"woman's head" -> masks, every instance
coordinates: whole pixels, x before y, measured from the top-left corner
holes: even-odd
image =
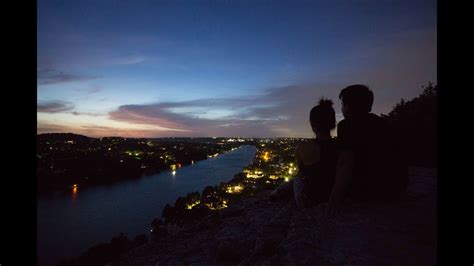
[[[310,112],[310,123],[314,133],[317,135],[323,133],[329,134],[330,130],[335,129],[336,123],[335,116],[335,112],[332,106],[333,102],[328,99],[321,98],[318,105],[313,107]]]

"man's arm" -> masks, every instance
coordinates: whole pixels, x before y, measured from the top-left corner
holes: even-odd
[[[327,213],[331,215],[336,213],[340,204],[344,198],[353,176],[352,172],[354,165],[354,152],[350,150],[341,151],[338,159],[335,180],[328,203],[327,208]]]

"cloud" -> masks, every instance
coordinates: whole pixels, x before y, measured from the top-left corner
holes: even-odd
[[[45,123],[39,121],[38,123],[37,130],[37,134],[50,133],[58,133],[73,132],[72,130],[68,130],[68,128],[63,126]]]
[[[72,112],[70,112],[74,115],[83,115],[95,117],[99,116],[103,116],[105,114],[99,113],[84,112],[80,112],[74,111]]]
[[[139,55],[134,55],[136,56],[131,56],[115,58],[110,60],[109,61],[108,63],[112,65],[131,65],[140,63],[145,61],[147,59],[143,56]]]
[[[190,135],[179,131],[171,131],[157,126],[135,125],[118,124],[114,122],[107,124],[107,121],[103,121],[104,124],[99,124],[98,122],[91,119],[84,123],[66,123],[59,121],[52,121],[43,119],[39,119],[37,125],[37,134],[48,133],[68,132],[72,132],[92,137],[116,136],[129,137],[155,137],[162,136],[171,137],[181,133],[183,135]]]
[[[65,125],[52,124],[44,121],[38,121],[37,130],[37,134],[50,133],[63,133],[72,132],[90,137],[116,136],[127,137],[152,137],[157,135],[154,131],[146,130],[132,130],[118,129],[113,127],[109,127],[94,125],[78,127],[69,126]]]
[[[313,135],[309,123],[309,111],[317,102],[320,97],[328,97],[334,101],[338,122],[342,119],[338,97],[339,91],[346,86],[356,83],[368,84],[375,93],[373,112],[379,114],[389,112],[396,102],[402,98],[409,99],[418,95],[422,91],[421,86],[430,81],[436,82],[436,69],[437,65],[436,50],[436,29],[420,29],[411,31],[404,31],[376,40],[368,39],[358,44],[354,44],[354,49],[345,57],[333,64],[338,66],[320,74],[315,68],[304,78],[305,82],[300,79],[290,79],[295,81],[293,85],[272,87],[265,90],[257,90],[260,94],[237,97],[217,98],[205,98],[188,101],[168,102],[160,102],[149,104],[129,104],[120,106],[108,115],[110,119],[132,125],[149,125],[143,129],[135,127],[117,129],[113,127],[102,128],[93,125],[75,130],[89,134],[100,135],[147,136],[151,137],[168,136],[246,136],[265,137],[294,136],[309,137]],[[128,56],[122,57],[108,54],[106,60],[83,56],[89,66],[92,59],[110,64],[123,65],[140,63],[146,59],[142,56]],[[38,73],[50,78],[42,82],[65,82],[73,80],[81,80],[80,76],[39,68]],[[86,113],[72,112],[76,115],[91,115]],[[290,67],[288,71],[294,72]]]
[[[51,101],[47,102],[37,103],[37,112],[48,113],[57,113],[69,111],[73,109],[74,109],[74,105],[71,103],[60,101]]]
[[[68,73],[64,73],[64,72],[53,69],[47,68],[37,68],[37,84],[40,85],[46,85],[62,83],[71,82],[85,81],[86,80],[96,79],[98,77],[90,76],[86,76]]]
[[[206,98],[189,101],[173,102],[166,102],[138,105],[124,105],[109,113],[109,117],[114,120],[136,124],[142,124],[166,127],[172,130],[181,130],[175,133],[179,136],[246,136],[250,137],[285,136],[313,136],[309,124],[309,111],[317,102],[319,98],[323,96],[335,99],[341,86],[314,84],[311,85],[293,85],[267,89],[262,94],[249,96],[222,98]]]
[[[96,86],[93,87],[89,90],[86,92],[89,94],[93,94],[101,91],[102,89]]]

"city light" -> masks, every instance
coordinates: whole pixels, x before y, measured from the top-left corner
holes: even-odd
[[[262,178],[264,176],[262,171],[257,171],[256,169],[253,174],[251,173],[247,173],[246,177],[249,178]]]
[[[72,194],[72,198],[73,200],[77,198],[78,189],[78,185],[76,184],[73,185]]]
[[[239,193],[243,190],[243,186],[237,185],[235,186],[227,187],[226,190],[226,192],[231,194],[234,193]]]
[[[289,182],[297,172],[297,168],[293,157],[280,155],[287,153],[293,154],[295,143],[285,139],[285,141],[269,140],[264,143],[257,144],[256,156],[254,158],[254,162],[243,169],[242,173],[246,179],[226,184],[222,188],[222,192],[231,194],[237,196],[243,192],[247,192],[252,193],[254,189],[264,184],[271,185],[278,185],[271,180],[279,180],[283,178],[284,182]],[[159,151],[157,152],[150,150],[142,150],[135,148],[116,146],[107,141],[102,147],[92,148],[88,146],[84,147],[84,151],[94,151],[94,150],[106,152],[115,162],[119,161],[123,165],[131,161],[140,160],[144,162],[136,165],[137,168],[155,170],[156,164],[146,162],[156,161],[158,165],[165,163],[163,169],[170,169],[173,179],[176,175],[177,170],[183,167],[183,164],[177,162],[178,157],[178,150],[185,149],[184,144],[175,144],[165,147],[150,143]],[[218,210],[227,207],[227,202],[220,198],[209,204],[209,203],[189,202],[184,205],[184,209],[191,209],[199,204],[204,204],[213,210]],[[224,152],[238,149],[235,147],[224,147],[218,150],[205,148],[201,149],[207,153],[209,158],[216,157]],[[196,158],[189,157],[178,160],[192,164],[196,163]],[[78,184],[74,184],[70,188],[75,196],[78,192]],[[52,146],[53,150],[60,150],[63,148],[50,145],[45,145],[44,149],[49,151],[49,147]],[[230,142],[238,142],[243,139],[234,139]],[[52,162],[48,162],[47,167],[53,166]],[[147,141],[140,141],[139,143],[146,145]],[[225,140],[221,142],[216,143],[226,145]],[[59,168],[55,164],[54,169]],[[66,145],[63,141],[62,145]],[[114,152],[116,154],[109,155]],[[264,182],[259,182],[259,179]]]
[[[189,204],[185,207],[189,210],[190,210],[195,206],[199,204],[200,204],[200,200],[197,200],[196,202]]]

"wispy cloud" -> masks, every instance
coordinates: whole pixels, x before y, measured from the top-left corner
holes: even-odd
[[[95,86],[93,87],[89,90],[86,92],[89,94],[93,94],[101,91],[102,89],[99,87]]]
[[[87,76],[75,74],[67,73],[53,69],[47,68],[38,68],[37,71],[37,84],[40,85],[47,85],[61,83],[71,82],[75,82],[89,80],[99,78],[95,76]]]
[[[114,58],[109,60],[108,63],[112,65],[131,65],[140,63],[145,61],[147,59],[143,56],[139,55],[133,55],[135,56],[130,56]]]
[[[61,101],[47,101],[49,102],[45,102],[39,103],[37,105],[37,112],[48,113],[55,113],[66,112],[71,110],[74,109],[74,105],[72,103]]]
[[[80,112],[75,111],[71,112],[72,114],[77,116],[80,115],[92,116],[93,117],[103,116],[105,114],[100,113],[84,112]]]
[[[39,121],[37,128],[37,134],[50,133],[58,133],[75,132],[75,131],[63,126],[46,123]]]
[[[156,125],[183,131],[178,135],[207,136],[283,136],[312,135],[309,125],[308,118],[309,111],[322,96],[334,98],[338,92],[340,86],[318,85],[312,85],[298,86],[294,85],[268,89],[263,94],[251,96],[226,98],[208,98],[189,101],[173,102],[167,102],[139,105],[124,105],[109,113],[109,117],[114,120],[137,124]],[[212,116],[208,115],[212,111]]]

